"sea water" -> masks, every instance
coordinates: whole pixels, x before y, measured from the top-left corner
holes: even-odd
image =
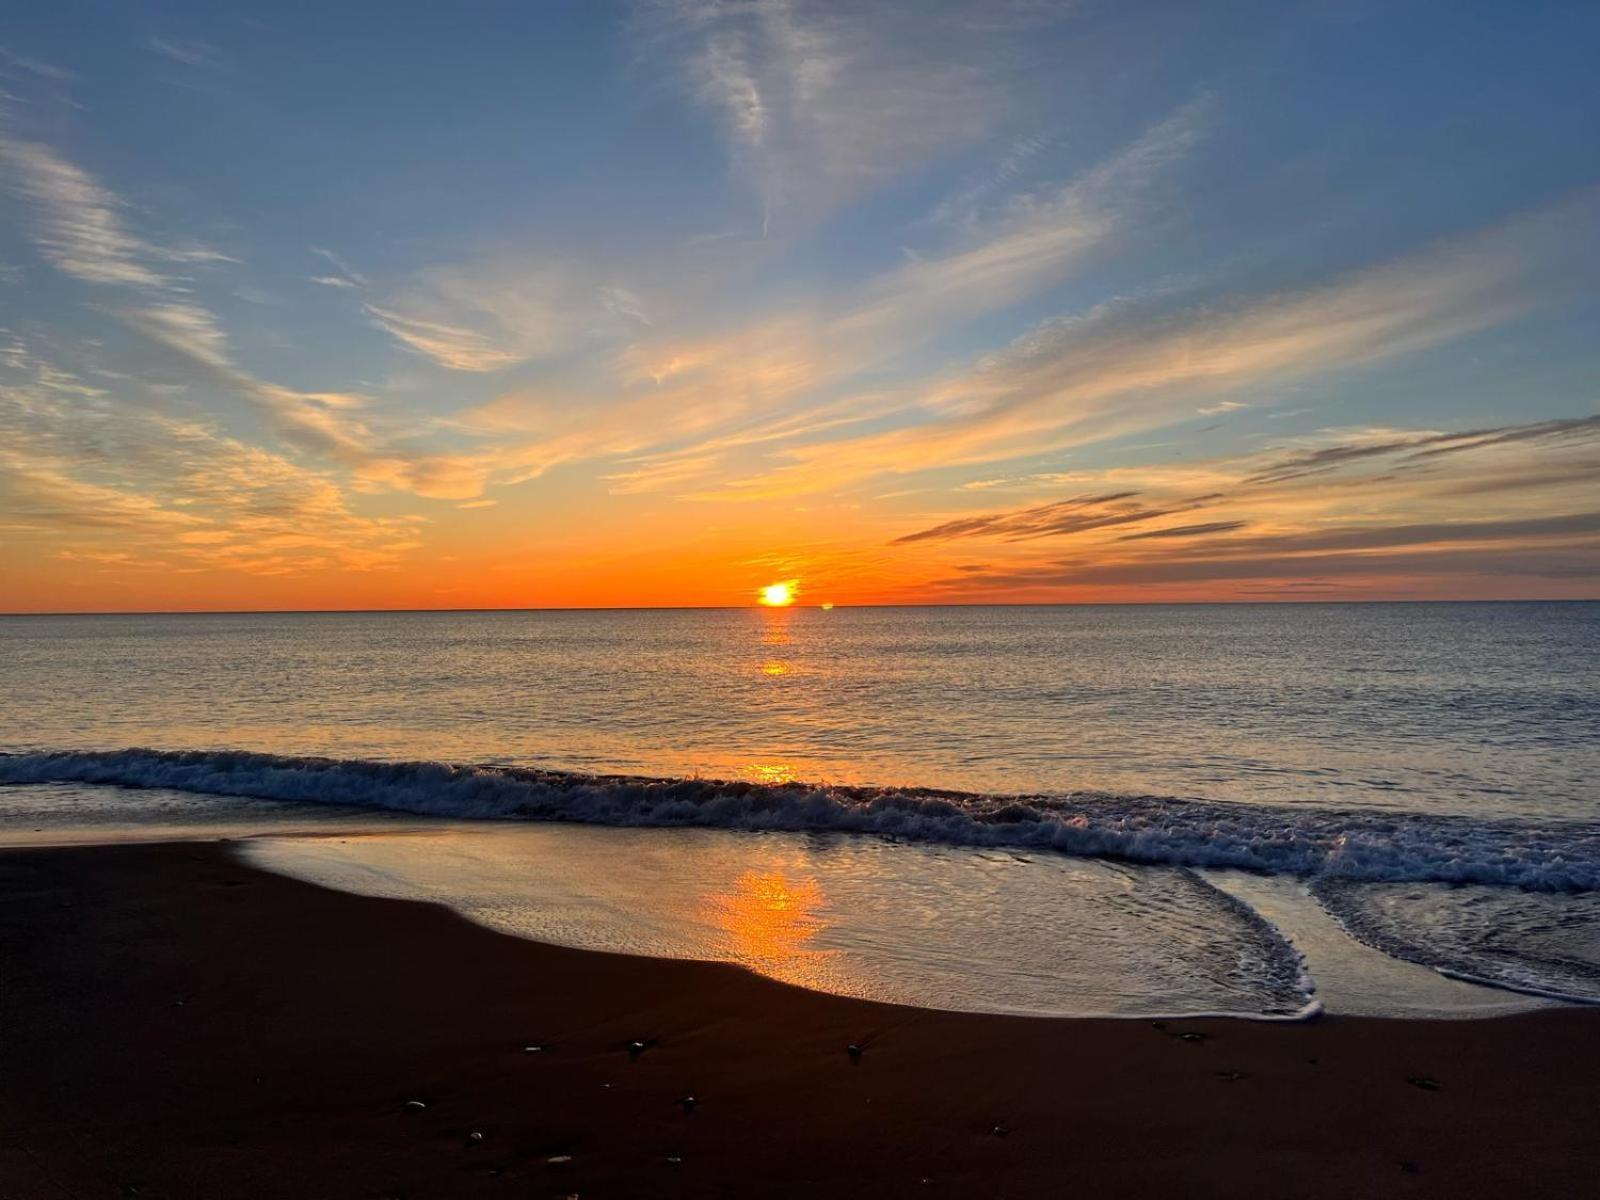
[[[509,932],[596,947],[725,959],[807,986],[937,1006],[1059,1013],[1217,1011],[1288,1015],[1324,1003],[1353,1012],[1494,1012],[1524,994],[1600,1000],[1600,604],[1560,603],[41,617],[0,618],[0,824],[6,837],[119,836],[354,829],[361,811],[408,823],[404,836],[260,840],[248,851],[258,863],[354,890],[433,898]]]

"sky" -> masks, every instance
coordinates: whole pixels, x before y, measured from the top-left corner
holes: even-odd
[[[1592,71],[1600,9],[1590,3],[1305,2],[641,0],[637,3],[51,3],[13,5],[0,32],[0,612],[741,605],[786,579],[802,604],[1600,598],[1600,89]]]

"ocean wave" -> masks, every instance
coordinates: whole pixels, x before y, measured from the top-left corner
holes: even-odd
[[[1537,891],[1600,891],[1600,823],[1531,822],[1389,812],[1243,804],[1165,797],[1078,793],[1049,796],[993,796],[944,791],[593,775],[520,767],[293,757],[242,751],[131,750],[0,754],[0,783],[76,782],[171,789],[228,796],[348,805],[451,818],[553,820],[623,826],[703,826],[745,830],[864,833],[924,842],[1037,849],[1155,864],[1237,868],[1309,877],[1508,886]]]

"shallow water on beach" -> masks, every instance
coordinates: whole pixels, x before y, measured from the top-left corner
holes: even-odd
[[[835,835],[737,834],[712,830],[634,831],[545,825],[508,828],[455,827],[409,835],[338,838],[260,838],[241,845],[251,864],[358,894],[441,902],[477,922],[519,936],[588,949],[732,962],[780,980],[823,991],[932,1008],[1058,1016],[1165,1016],[1206,1013],[1289,1018],[1319,1009],[1359,1015],[1460,1017],[1492,1015],[1531,1007],[1529,998],[1457,982],[1354,942],[1306,896],[1283,889],[1262,904],[1270,880],[1208,880],[1186,870],[1070,858],[903,845]]]
[[[1182,869],[1129,867],[1090,860],[894,845],[873,839],[681,830],[648,833],[548,825],[488,831],[461,828],[410,837],[258,840],[242,848],[249,862],[347,891],[445,903],[482,924],[521,936],[591,949],[733,962],[796,985],[868,998],[940,1008],[1066,1015],[1219,1012],[1292,1015],[1307,1005],[1297,956],[1266,926]]]

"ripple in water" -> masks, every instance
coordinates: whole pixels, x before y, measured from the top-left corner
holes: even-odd
[[[1313,891],[1354,936],[1391,955],[1432,967],[1454,977],[1538,995],[1600,1004],[1600,893],[1542,893],[1495,887],[1362,882],[1330,879],[1316,881]]]

